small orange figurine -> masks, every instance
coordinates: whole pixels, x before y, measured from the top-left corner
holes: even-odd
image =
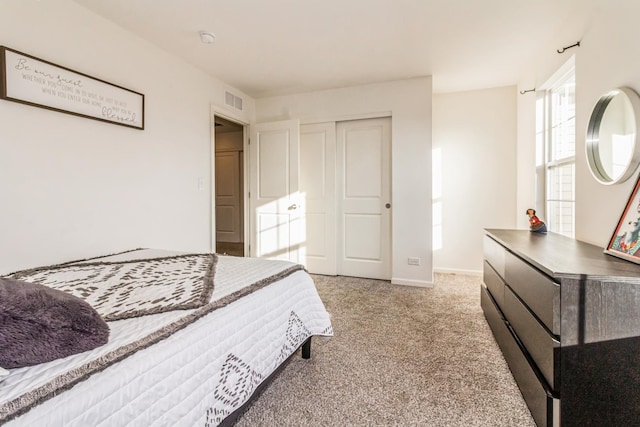
[[[540,220],[536,215],[536,210],[529,208],[526,212],[529,218],[530,227],[530,231],[535,232],[544,233],[548,232],[545,223]]]

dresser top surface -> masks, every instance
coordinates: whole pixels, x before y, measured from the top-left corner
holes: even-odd
[[[487,235],[492,238],[512,252],[525,260],[550,276],[557,278],[581,276],[592,276],[600,279],[609,277],[619,280],[627,280],[631,282],[640,284],[640,265],[605,254],[602,248],[561,235],[554,233],[537,233],[526,230],[486,229]]]

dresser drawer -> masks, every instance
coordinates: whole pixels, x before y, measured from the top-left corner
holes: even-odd
[[[488,323],[530,411],[535,421],[538,426],[559,426],[560,408],[560,400],[554,397],[551,392],[539,378],[529,362],[513,334],[502,317],[497,307],[485,287],[481,285],[481,306]]]
[[[485,235],[483,242],[483,248],[485,260],[489,262],[496,272],[503,278],[505,277],[505,259],[506,249],[501,245],[495,241],[491,238]]]
[[[483,280],[485,285],[498,305],[501,309],[504,305],[504,299],[505,285],[503,280],[488,262],[485,260],[483,267]]]
[[[529,311],[507,286],[504,292],[504,304],[502,308],[504,315],[511,326],[551,388],[553,390],[559,390],[560,384],[560,369],[559,358],[560,344],[540,323]]]
[[[505,281],[509,286],[544,325],[556,336],[560,336],[560,286],[549,277],[522,260],[511,253],[507,252],[505,258]]]

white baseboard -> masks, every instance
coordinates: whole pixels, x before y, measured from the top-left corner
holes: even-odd
[[[438,268],[434,268],[434,273],[455,274],[477,276],[481,277],[483,274],[481,270],[470,270],[458,269]]]
[[[415,280],[395,278],[391,278],[391,284],[397,285],[401,285],[418,287],[429,288],[433,288],[434,285],[433,282],[427,281]]]

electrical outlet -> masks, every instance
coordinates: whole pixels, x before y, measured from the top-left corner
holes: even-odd
[[[408,259],[408,265],[420,266],[420,258],[416,258],[410,257]]]

